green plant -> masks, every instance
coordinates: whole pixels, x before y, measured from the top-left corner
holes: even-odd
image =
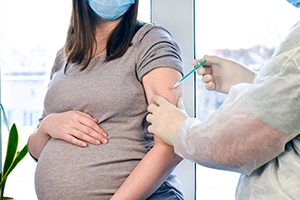
[[[27,144],[24,146],[20,152],[17,152],[19,140],[19,137],[17,128],[15,124],[14,123],[10,129],[9,128],[6,118],[7,120],[3,107],[1,103],[0,105],[2,111],[5,124],[9,132],[9,136],[8,138],[6,154],[4,163],[1,175],[0,184],[0,190],[1,194],[0,199],[3,200],[4,190],[6,181],[8,177],[8,176],[17,165],[26,155],[28,153]]]

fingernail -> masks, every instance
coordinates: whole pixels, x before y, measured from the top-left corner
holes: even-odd
[[[106,144],[108,142],[106,138],[104,138],[100,141],[104,144]]]
[[[99,140],[95,140],[96,145],[99,145],[100,143],[100,141]]]
[[[102,132],[102,134],[104,137],[108,137],[107,136],[106,132]]]

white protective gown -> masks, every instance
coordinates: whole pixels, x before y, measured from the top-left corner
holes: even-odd
[[[251,199],[267,200],[300,199],[300,84],[300,23],[297,23],[276,51],[272,58],[257,75],[254,84],[239,84],[232,87],[224,104],[203,123],[197,119],[188,119],[182,123],[177,133],[171,138],[176,153],[201,165],[213,168],[239,172],[241,173],[236,193],[236,199],[242,200]]]

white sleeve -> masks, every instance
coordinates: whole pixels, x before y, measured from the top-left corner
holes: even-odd
[[[298,64],[300,63],[300,50],[297,48],[274,57],[262,70],[256,77],[254,84],[239,84],[231,88],[228,97],[220,108],[210,116],[208,120],[203,123],[196,119],[188,119],[182,123],[180,128],[176,134],[171,138],[176,153],[201,165],[214,168],[234,171],[249,175],[256,169],[265,164],[283,152],[284,152],[285,144],[300,133],[300,68]]]

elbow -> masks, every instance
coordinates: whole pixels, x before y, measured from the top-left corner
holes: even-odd
[[[168,160],[173,161],[171,162],[175,165],[178,165],[183,159],[182,157],[176,154],[173,147],[164,142],[159,138],[156,136],[154,136],[154,144],[153,149],[156,149],[156,151],[161,153],[161,155],[166,155],[164,156],[168,158]]]
[[[225,152],[221,154],[217,154],[217,155],[215,158],[215,162],[216,164],[217,162],[221,169],[236,172],[243,174],[249,175],[257,168],[256,164],[256,160],[254,159],[249,155],[231,152],[222,151]]]

